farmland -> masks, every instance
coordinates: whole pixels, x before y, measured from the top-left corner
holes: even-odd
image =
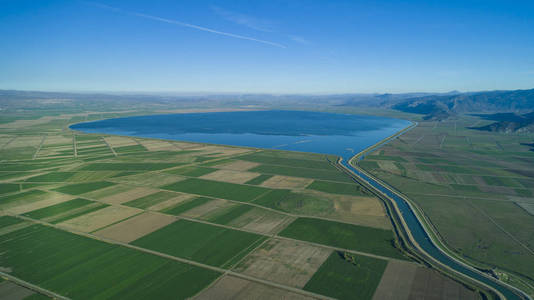
[[[461,116],[450,120],[439,122],[420,122],[416,128],[384,146],[359,162],[360,166],[405,195],[422,209],[445,244],[458,257],[485,269],[491,269],[503,279],[534,294],[534,217],[529,209],[533,203],[532,166],[534,155],[529,144],[532,139],[532,134],[507,134],[486,132],[470,129],[474,124],[483,125],[489,121],[473,116]]]
[[[75,299],[98,298],[158,298],[209,298],[249,299],[265,294],[273,298],[310,299],[329,297],[371,299],[387,264],[400,260],[417,270],[427,268],[409,260],[395,244],[395,236],[382,203],[331,163],[336,158],[317,154],[264,150],[73,132],[65,127],[71,122],[121,115],[117,114],[86,114],[73,116],[61,114],[40,121],[24,120],[0,129],[0,147],[11,141],[2,151],[0,166],[0,264],[2,272],[58,294]],[[357,258],[357,265],[340,258],[340,251]],[[337,271],[347,277],[333,276]],[[474,295],[470,290],[463,288],[465,293]],[[438,281],[445,277],[437,273]]]

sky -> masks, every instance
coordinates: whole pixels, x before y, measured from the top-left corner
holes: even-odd
[[[478,1],[384,0],[378,1],[234,0],[230,1],[210,0],[141,1],[137,0],[90,1],[34,0],[0,0],[0,89],[60,91],[215,93],[380,93],[470,91],[534,88],[534,1]]]

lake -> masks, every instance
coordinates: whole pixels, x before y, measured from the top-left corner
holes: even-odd
[[[70,128],[81,132],[111,134],[217,144],[273,149],[332,154],[340,156],[347,160],[355,154],[372,145],[409,126],[411,122],[403,120],[382,117],[302,111],[269,110],[271,111],[248,111],[172,114],[126,117],[74,124]]]

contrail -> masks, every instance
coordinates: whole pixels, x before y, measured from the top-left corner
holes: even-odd
[[[139,17],[153,20],[166,23],[194,29],[215,34],[221,35],[238,39],[246,40],[260,43],[280,48],[288,48],[281,44],[274,42],[258,39],[226,32],[216,30],[196,25],[178,21],[159,17],[141,13],[130,11],[125,10],[96,2],[82,1],[84,3],[88,4],[105,9],[117,12]]]

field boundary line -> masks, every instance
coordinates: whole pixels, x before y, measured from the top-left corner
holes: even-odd
[[[6,147],[18,137],[19,136],[15,136],[13,137],[8,141],[4,144],[2,145],[1,149],[4,149]]]
[[[473,203],[472,201],[468,200],[471,205],[471,206],[477,210],[490,220],[494,225],[520,245],[524,248],[529,252],[534,255],[534,251],[528,247],[520,241],[513,235],[506,230],[484,211]],[[467,200],[465,197],[464,200]]]
[[[11,275],[0,271],[0,276],[8,278],[9,281],[11,281],[16,284],[24,287],[36,292],[40,294],[43,294],[50,297],[55,299],[70,300],[70,298],[61,295],[33,284]]]
[[[78,155],[77,152],[76,137],[76,135],[74,132],[73,135],[73,150],[74,158],[77,158]]]
[[[117,154],[111,145],[107,142],[103,136],[100,137],[102,141],[106,144],[114,156],[116,157],[118,156]]]
[[[35,160],[39,152],[42,147],[43,144],[47,137],[47,135],[43,135],[43,136],[39,145],[37,149],[32,158],[32,160]]]
[[[62,227],[62,226],[45,222],[44,221],[36,220],[20,215],[7,213],[9,215],[30,221],[31,222],[54,228],[74,234],[107,243],[125,247],[165,258],[202,268],[218,272],[223,276],[225,273],[232,276],[239,277],[243,279],[278,288],[319,299],[335,299],[311,292],[277,283],[259,278],[235,272],[231,270],[205,264],[184,258],[179,257],[148,249],[107,238],[100,237],[93,234]],[[69,299],[67,298],[62,298],[63,299]]]

